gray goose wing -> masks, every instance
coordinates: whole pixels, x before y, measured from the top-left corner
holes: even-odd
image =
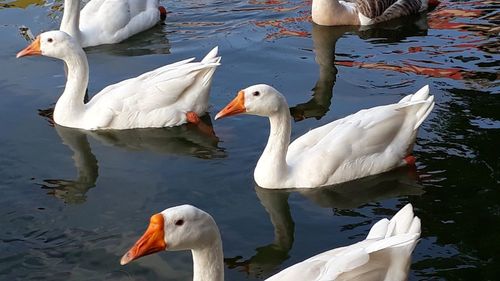
[[[359,12],[366,17],[372,19],[372,23],[376,23],[386,21],[395,18],[412,14],[418,13],[422,4],[420,0],[354,0],[357,6]]]

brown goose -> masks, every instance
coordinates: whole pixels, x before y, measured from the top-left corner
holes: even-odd
[[[437,6],[440,2],[437,0],[354,0],[347,2],[340,0],[312,0],[312,19],[316,24],[328,26],[339,25],[370,25],[409,15],[426,11],[430,8]]]

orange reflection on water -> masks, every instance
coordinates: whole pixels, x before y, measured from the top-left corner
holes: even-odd
[[[284,37],[294,36],[297,37],[309,37],[310,35],[309,31],[294,28],[288,25],[290,24],[302,22],[309,20],[309,16],[305,15],[301,17],[288,17],[284,19],[280,20],[255,21],[254,24],[259,27],[272,27],[278,29],[278,31],[270,32],[266,33],[266,40],[272,40]]]
[[[394,71],[402,73],[411,73],[441,78],[449,78],[459,80],[463,79],[462,69],[454,68],[438,68],[422,67],[405,62],[403,62],[404,66],[395,65],[391,65],[381,62],[372,63],[368,63],[352,61],[340,60],[336,60],[336,64],[339,65],[349,67],[355,67],[371,69],[387,70]]]
[[[468,31],[477,32],[477,37],[486,33],[496,32],[498,35],[498,26],[493,22],[498,20],[498,15],[495,11],[496,2],[490,1],[476,2],[462,2],[458,3],[448,2],[444,2],[438,6],[436,10],[430,13],[428,22],[430,27],[433,29],[452,29],[460,31]],[[460,4],[459,8],[455,7]]]
[[[296,3],[290,3],[290,1],[281,1],[277,0],[265,1],[251,0],[249,4],[266,6],[259,9],[266,10],[270,10],[280,14],[286,15],[286,17],[282,18],[278,15],[269,20],[253,21],[254,25],[261,28],[267,28],[268,30],[265,37],[266,40],[273,40],[285,37],[309,37],[311,33],[299,24],[306,22],[310,22],[310,9],[311,1],[303,1]]]
[[[401,55],[422,53],[428,60],[411,59],[409,58],[390,63],[385,60],[378,62],[365,62],[345,60],[337,60],[336,64],[348,67],[355,67],[393,71],[403,73],[411,73],[438,78],[448,78],[456,80],[477,80],[478,85],[483,83],[479,81],[496,81],[500,76],[494,68],[480,67],[478,63],[495,61],[489,53],[499,53],[500,42],[495,39],[500,29],[495,23],[500,17],[496,10],[493,2],[487,1],[483,2],[443,2],[436,9],[428,14],[428,23],[429,27],[440,31],[432,35],[436,40],[436,45],[418,46],[413,46],[405,50],[396,50],[391,52]],[[458,68],[452,59],[457,59],[463,57]],[[457,31],[464,34],[458,36],[448,31]],[[455,57],[448,57],[452,53],[456,53]],[[476,62],[467,63],[469,59]],[[453,66],[448,68],[450,61]],[[364,56],[365,59],[374,56]]]

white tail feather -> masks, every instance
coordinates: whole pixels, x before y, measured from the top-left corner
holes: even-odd
[[[220,65],[221,56],[217,56],[218,50],[218,46],[216,46],[203,58],[201,62],[205,64],[209,64],[213,67],[204,72],[203,77],[202,84],[205,86],[212,81],[212,77],[216,69],[216,66]]]
[[[414,217],[414,218],[410,227],[408,231],[408,233],[412,233],[419,234],[421,233],[421,221],[418,217]]]
[[[369,233],[366,238],[367,239],[379,239],[385,237],[385,235],[387,232],[389,221],[387,218],[384,218],[373,225],[369,232]]]
[[[391,220],[383,219],[374,224],[369,233],[366,239],[373,239],[379,237],[384,238],[366,248],[368,253],[380,250],[388,247],[401,246],[416,242],[416,240],[420,237],[421,229],[421,223],[418,217],[414,216],[412,204],[407,204],[392,217]]]
[[[407,233],[408,229],[409,229],[414,217],[413,209],[411,204],[408,204],[396,213],[390,221],[390,225],[392,222],[395,226],[395,235]]]
[[[390,221],[385,218],[379,221],[373,225],[366,239],[385,238],[395,236],[401,234],[416,234],[420,235],[420,219],[414,216],[413,209],[412,205],[410,203],[406,205],[393,216]]]
[[[424,86],[414,94],[412,95],[411,100],[412,101],[426,100],[429,95],[429,87],[430,86],[426,85]]]
[[[402,104],[407,103],[414,105],[419,107],[415,114],[417,119],[417,120],[413,128],[414,130],[418,129],[421,124],[425,120],[432,110],[434,106],[434,96],[430,95],[429,85],[425,85],[414,94],[407,95],[401,99],[398,103]]]
[[[422,123],[427,117],[430,113],[434,107],[435,103],[434,100],[434,96],[430,96],[426,101],[427,101],[427,106],[421,106],[423,107],[416,112],[418,121],[416,123],[414,127],[414,130],[416,130]]]
[[[207,54],[201,61],[203,63],[214,62],[218,62],[220,61],[220,57],[217,57],[218,50],[218,46],[216,46],[208,53]]]

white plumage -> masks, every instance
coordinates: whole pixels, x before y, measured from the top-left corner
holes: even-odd
[[[88,81],[88,65],[85,53],[72,37],[61,31],[51,31],[42,34],[29,46],[17,55],[19,56],[38,54],[62,59],[66,64],[68,71],[66,87],[63,93],[57,102],[54,111],[54,120],[58,125],[89,130],[108,129],[124,129],[177,126],[187,122],[186,113],[193,112],[200,116],[206,113],[208,106],[209,93],[213,75],[221,59],[217,55],[217,47],[210,51],[201,62],[193,62],[193,58],[167,65],[133,78],[108,86],[98,93],[87,103],[83,102]],[[28,53],[30,48],[39,50]]]
[[[269,281],[291,281],[376,280],[397,281],[406,279],[411,259],[411,254],[420,236],[421,230],[420,219],[414,216],[411,204],[407,204],[391,220],[383,219],[374,224],[365,240],[345,247],[338,248],[324,252],[292,266],[267,279]],[[121,264],[126,264],[139,257],[163,250],[191,250],[193,255],[194,269],[193,281],[224,281],[224,273],[222,243],[216,223],[209,214],[188,204],[167,209],[151,218],[150,225],[144,234],[128,252],[121,258]]]
[[[283,95],[269,85],[254,85],[241,91],[235,99],[218,114],[215,119],[239,113],[244,113],[269,117],[271,126],[269,140],[255,168],[254,177],[257,184],[265,188],[310,188],[335,184],[385,172],[405,164],[404,158],[410,155],[416,136],[418,128],[431,111],[434,105],[433,96],[429,95],[429,89],[426,85],[415,94],[406,96],[398,103],[366,109],[312,130],[301,136],[290,144],[291,119],[287,103]]]
[[[60,30],[65,32],[76,38],[82,47],[96,46],[97,45],[118,43],[140,32],[151,28],[159,21],[161,17],[158,0],[92,0],[87,3],[84,8],[80,11],[80,0],[65,0],[63,18],[61,22]]]
[[[285,280],[292,281],[307,280],[311,281],[356,280],[381,280],[389,281],[406,280],[412,252],[420,236],[421,230],[420,219],[414,216],[412,207],[409,203],[397,213],[391,220],[383,219],[373,225],[365,240],[345,247],[338,248],[319,254],[292,266],[267,279],[267,281],[274,281]]]

